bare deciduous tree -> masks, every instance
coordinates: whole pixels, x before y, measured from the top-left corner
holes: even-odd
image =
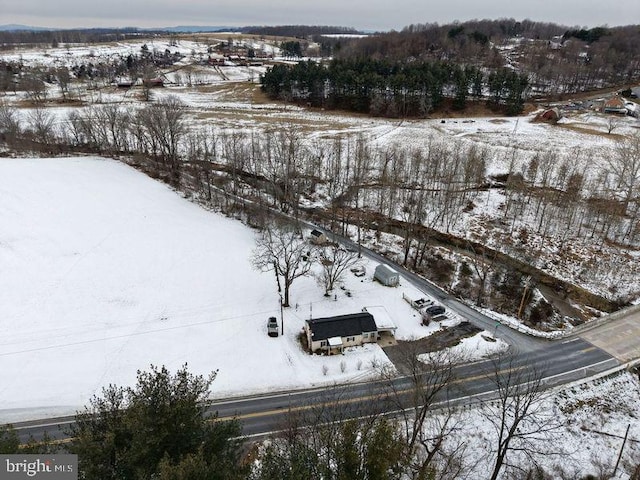
[[[546,388],[543,382],[544,370],[536,365],[518,365],[511,354],[497,356],[491,363],[491,371],[486,375],[494,386],[497,399],[484,404],[481,411],[483,418],[491,425],[495,435],[493,470],[489,478],[496,480],[504,468],[521,468],[527,460],[535,465],[537,456],[559,454],[559,447],[553,450],[553,438],[561,425],[555,412],[551,411],[543,402],[547,394]],[[516,460],[509,454],[515,454],[520,457]]]
[[[406,378],[410,385],[396,383],[394,373],[383,370],[382,375],[387,385],[387,401],[400,412],[398,416],[400,425],[402,431],[406,472],[409,478],[419,479],[428,478],[459,478],[466,468],[462,459],[466,446],[465,442],[455,437],[454,433],[459,425],[460,418],[453,406],[448,403],[449,392],[456,379],[455,367],[461,362],[462,358],[447,351],[438,351],[423,355],[419,342],[403,342],[396,363]]]
[[[332,245],[318,249],[318,259],[321,266],[321,270],[317,277],[319,282],[325,289],[325,295],[328,295],[334,288],[337,282],[339,282],[345,272],[349,269],[357,265],[360,261],[355,252],[351,252],[337,245]]]
[[[152,146],[152,153],[159,154],[164,162],[167,162],[176,179],[179,177],[179,147],[186,130],[185,123],[185,116],[186,112],[185,105],[176,97],[171,95],[145,108],[138,113],[139,119],[144,127],[148,137],[149,142]]]
[[[43,104],[47,97],[47,90],[44,82],[34,74],[29,74],[22,78],[20,84],[20,88],[26,92],[27,98],[37,105]]]
[[[55,131],[55,120],[52,114],[50,114],[45,108],[36,108],[29,113],[30,126],[36,141],[42,144],[49,144],[53,139]]]
[[[613,179],[615,186],[621,191],[623,200],[627,209],[636,195],[636,188],[640,182],[640,133],[636,133],[618,144],[615,153],[606,159],[606,164],[609,172]]]
[[[21,132],[20,121],[15,108],[9,105],[3,101],[4,102],[0,102],[0,136],[4,138],[7,143],[11,144]]]
[[[68,68],[64,67],[60,67],[55,70],[55,75],[63,98],[63,102],[67,100],[69,93],[69,86],[71,82],[71,77]]]
[[[256,247],[252,254],[252,263],[255,268],[263,272],[274,271],[278,282],[278,288],[280,292],[280,278],[282,278],[284,290],[283,306],[288,307],[291,284],[298,278],[309,275],[312,265],[311,248],[299,231],[287,225],[276,226],[268,226],[256,240]]]

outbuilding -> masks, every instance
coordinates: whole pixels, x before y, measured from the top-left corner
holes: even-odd
[[[615,96],[608,99],[604,103],[603,108],[603,112],[606,113],[622,114],[626,115],[627,111],[624,99],[618,96]]]
[[[376,268],[374,274],[374,279],[378,280],[382,284],[386,286],[395,287],[399,285],[399,273],[390,267],[384,264],[379,264]]]
[[[326,244],[328,240],[325,234],[317,229],[313,229],[310,233],[310,240],[312,244],[318,245],[322,245]]]

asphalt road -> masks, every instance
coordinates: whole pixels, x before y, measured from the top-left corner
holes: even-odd
[[[320,406],[328,404],[338,405],[342,414],[355,415],[370,413],[372,408],[387,412],[400,407],[397,400],[387,403],[389,391],[402,392],[402,405],[407,407],[412,389],[410,379],[404,376],[388,381],[376,381],[340,386],[269,394],[217,401],[211,404],[208,413],[222,419],[238,418],[242,423],[244,436],[260,436],[283,429],[293,413],[304,418],[318,418]],[[489,377],[497,370],[503,371],[516,370],[524,376],[538,372],[550,386],[585,378],[619,365],[617,361],[607,353],[579,338],[561,342],[546,342],[546,346],[514,355],[507,362],[497,367],[490,360],[460,366],[455,369],[455,379],[448,399],[453,402],[470,403],[486,397],[495,388]],[[14,426],[22,442],[27,442],[31,438],[40,441],[46,432],[53,439],[63,440],[68,437],[66,432],[73,421],[71,417],[18,424]],[[327,421],[332,418],[331,411],[324,408],[322,413]]]

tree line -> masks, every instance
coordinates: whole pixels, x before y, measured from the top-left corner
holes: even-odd
[[[461,110],[465,108],[469,99],[481,99],[484,87],[488,88],[492,106],[505,106],[507,114],[516,114],[522,111],[528,83],[527,76],[505,69],[497,69],[485,80],[482,70],[472,66],[462,66],[446,62],[416,62],[406,63],[362,58],[355,60],[334,60],[326,64],[310,61],[300,62],[295,65],[274,65],[261,78],[262,90],[272,98],[306,103],[314,107],[341,109],[392,117],[424,116],[440,107],[446,98],[451,99],[453,109]]]
[[[448,285],[456,271],[433,256],[432,247],[435,237],[443,241],[459,228],[463,213],[481,209],[482,195],[500,195],[503,205],[500,218],[495,218],[510,241],[503,243],[501,251],[528,264],[536,264],[528,240],[534,235],[546,242],[561,240],[565,248],[588,241],[592,245],[616,244],[622,248],[634,248],[640,242],[638,189],[640,184],[638,135],[621,142],[606,156],[607,168],[592,173],[576,169],[588,160],[579,150],[566,157],[551,149],[525,153],[516,148],[505,151],[503,161],[508,167],[502,178],[487,178],[487,166],[494,154],[487,148],[470,143],[425,139],[422,145],[410,148],[394,144],[378,147],[373,140],[357,135],[331,140],[306,140],[292,128],[262,132],[231,132],[212,128],[188,129],[188,108],[171,96],[132,111],[116,104],[96,105],[70,111],[66,118],[56,119],[47,108],[36,108],[24,117],[7,104],[0,104],[0,138],[11,148],[39,151],[45,154],[81,152],[131,156],[148,173],[188,190],[194,197],[231,215],[239,207],[248,224],[264,226],[264,215],[241,205],[237,198],[251,199],[256,207],[274,208],[294,217],[311,214],[331,231],[344,235],[355,225],[356,242],[361,243],[365,230],[394,233],[402,239],[402,253],[396,261],[423,273],[442,277],[433,279]],[[585,282],[604,281],[621,272],[612,262],[593,262],[582,269]],[[483,299],[492,276],[480,270],[464,295]],[[319,196],[327,200],[322,210],[304,207],[305,200]],[[492,264],[463,243],[458,242],[480,266]],[[626,298],[609,291],[606,297],[624,302]]]
[[[399,31],[391,31],[345,42],[335,56],[341,59],[354,59],[365,57],[395,61],[445,61],[492,70],[508,65],[523,75],[528,76],[535,93],[541,95],[575,93],[599,88],[624,85],[636,80],[640,71],[640,53],[635,46],[640,40],[640,29],[635,25],[615,27],[598,27],[591,29],[578,29],[550,23],[536,22],[528,20],[501,19],[497,20],[475,20],[451,24],[412,24]]]
[[[10,50],[19,46],[30,45],[45,45],[53,47],[57,47],[61,44],[92,44],[146,38],[152,38],[158,35],[167,34],[160,31],[147,31],[142,32],[135,28],[112,29],[106,28],[88,29],[50,30],[47,29],[35,30],[12,30],[0,31],[0,50]]]

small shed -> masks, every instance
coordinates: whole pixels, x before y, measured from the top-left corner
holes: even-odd
[[[382,284],[386,286],[394,287],[399,285],[399,273],[390,267],[384,264],[380,264],[375,268],[374,278]]]
[[[328,240],[325,234],[317,229],[313,229],[310,234],[310,240],[312,244],[318,245],[322,245],[326,244]]]

